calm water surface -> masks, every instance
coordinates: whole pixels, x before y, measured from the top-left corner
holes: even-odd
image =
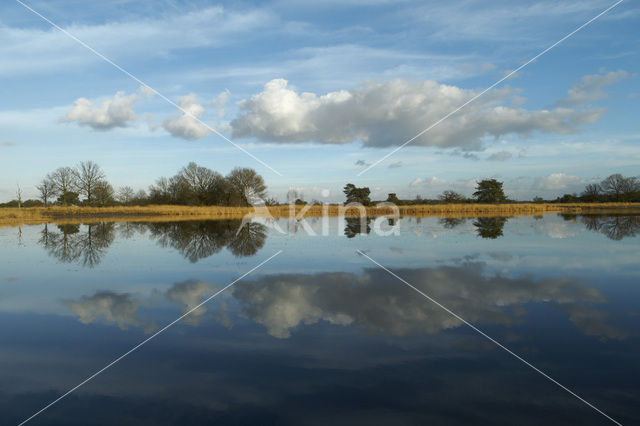
[[[31,421],[33,425],[146,424],[449,424],[612,424],[608,420],[361,255],[360,250],[500,342],[623,424],[640,424],[640,216],[548,216],[540,217],[462,219],[404,218],[397,223],[401,235],[379,236],[372,223],[311,220],[308,225],[320,235],[324,225],[330,235],[314,237],[282,220],[277,223],[287,234],[276,232],[269,223],[252,223],[235,232],[241,222],[119,223],[26,226],[0,229],[0,424],[17,424],[280,249],[281,254]]]

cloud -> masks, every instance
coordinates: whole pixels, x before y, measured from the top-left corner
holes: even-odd
[[[17,143],[13,141],[7,140],[0,142],[0,146],[4,146],[8,147],[17,145]]]
[[[487,160],[492,161],[505,161],[512,158],[513,154],[507,151],[502,151],[494,153],[487,158]]]
[[[286,79],[275,79],[265,84],[263,91],[239,103],[240,113],[231,123],[233,137],[253,137],[259,140],[286,143],[311,141],[326,144],[343,144],[360,140],[365,147],[383,147],[401,144],[473,97],[477,92],[428,80],[415,83],[402,79],[396,79],[376,83],[370,82],[351,90],[342,90],[321,95],[305,92],[300,93],[289,87]],[[563,134],[575,132],[579,126],[597,121],[603,112],[599,109],[575,110],[568,108],[558,108],[554,110],[529,110],[505,105],[517,91],[504,88],[483,96],[414,141],[413,145],[470,148],[480,148],[484,137],[499,137],[509,134],[528,135],[536,131]]]
[[[243,315],[265,326],[269,334],[279,338],[287,338],[296,326],[324,321],[334,324],[355,327],[370,333],[401,335],[416,333],[434,334],[446,329],[460,327],[462,323],[445,311],[401,287],[389,285],[393,278],[383,271],[368,268],[362,275],[348,273],[292,274],[269,275],[254,281],[242,281],[233,288],[233,297],[241,303]],[[526,305],[533,302],[554,304],[567,308],[576,303],[602,303],[606,300],[597,289],[582,286],[572,279],[548,279],[536,281],[529,278],[511,278],[489,273],[482,263],[466,263],[459,266],[445,266],[434,268],[406,269],[395,272],[470,322],[509,325],[516,324]],[[604,317],[596,317],[588,329],[592,335],[616,335],[602,325]],[[576,325],[582,322],[571,319]]]
[[[364,160],[360,159],[353,163],[357,166],[368,166],[371,165]]]
[[[218,108],[217,114],[218,118],[221,118],[225,116],[225,106],[227,102],[230,95],[230,90],[226,89],[218,95],[212,102],[213,105]]]
[[[283,25],[271,11],[258,8],[234,11],[220,6],[214,6],[186,13],[160,14],[156,19],[145,13],[142,18],[108,22],[94,25],[76,23],[62,27],[67,31],[116,62],[129,63],[143,58],[166,57],[176,50],[203,47],[218,47],[237,43],[245,37],[253,40],[256,31],[268,27],[283,31]],[[24,27],[10,27],[4,24],[0,26],[0,39],[4,41],[0,47],[0,75],[23,75],[27,73],[49,73],[53,71],[75,72],[88,64],[99,64],[105,66],[101,59],[82,48],[73,40],[54,28],[39,29]]]
[[[402,167],[402,161],[396,161],[398,162],[390,163],[388,167],[389,168],[398,168]]]
[[[184,305],[183,314],[189,311],[202,302],[205,296],[210,296],[213,292],[213,286],[209,283],[193,280],[188,280],[181,282],[175,283],[165,294],[166,299],[179,304]],[[207,307],[203,305],[184,318],[183,322],[193,325],[197,325],[201,316],[206,313]]]
[[[550,221],[546,220],[544,221],[537,221],[534,226],[537,232],[541,233],[553,239],[563,239],[573,237],[583,233],[586,229],[571,224],[564,221]]]
[[[624,340],[631,334],[627,331],[606,323],[607,313],[594,309],[590,307],[576,304],[569,304],[562,307],[563,311],[569,314],[570,321],[581,331],[588,336],[595,336],[599,337],[603,340],[613,339],[618,340]]]
[[[583,105],[601,99],[608,97],[603,89],[607,86],[616,83],[625,79],[629,76],[629,72],[622,70],[614,71],[606,73],[603,69],[599,74],[586,75],[570,88],[568,92],[568,97],[557,101],[554,105],[562,107],[571,107]]]
[[[84,324],[89,324],[95,322],[100,316],[108,323],[115,323],[122,329],[126,329],[130,326],[143,328],[148,333],[156,327],[152,324],[141,321],[138,317],[137,312],[139,307],[139,303],[133,300],[129,294],[120,294],[109,291],[96,292],[93,296],[83,296],[80,300],[76,301],[70,300],[62,303],[78,316],[78,320]]]
[[[119,127],[123,128],[129,126],[136,121],[137,117],[133,108],[133,104],[142,98],[151,96],[154,93],[149,89],[143,86],[138,92],[130,95],[125,95],[125,91],[118,91],[113,98],[104,100],[100,105],[96,105],[90,100],[82,97],[77,99],[72,107],[61,120],[64,122],[75,122],[82,126],[88,126],[96,130],[108,130]]]
[[[432,177],[422,178],[419,177],[415,179],[410,183],[411,188],[412,187],[418,186],[420,185],[431,186],[435,186],[440,185],[445,183],[446,181],[435,176],[430,176]]]
[[[475,153],[460,149],[455,149],[446,153],[453,156],[456,156],[475,161],[479,161],[479,156]]]
[[[189,140],[194,140],[208,136],[212,132],[197,120],[201,118],[205,111],[201,104],[199,104],[195,94],[190,94],[179,98],[179,106],[191,115],[183,113],[179,116],[174,118],[165,120],[162,127],[169,132],[172,136]]]
[[[544,0],[533,3],[519,3],[509,2],[507,8],[505,2],[486,2],[478,1],[426,3],[415,5],[402,11],[407,20],[414,21],[416,26],[428,32],[430,38],[447,42],[469,40],[476,44],[485,41],[499,41],[503,46],[507,43],[521,43],[526,42],[531,46],[544,43],[540,35],[540,29],[561,29],[570,22],[578,26],[591,16],[602,4],[596,1],[570,2],[557,2]]]
[[[571,175],[567,175],[563,173],[553,173],[543,177],[539,177],[535,179],[533,184],[532,189],[543,190],[560,190],[567,189],[570,185],[574,185],[583,182],[579,177]]]

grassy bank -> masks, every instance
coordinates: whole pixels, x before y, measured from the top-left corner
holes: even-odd
[[[56,222],[123,221],[155,221],[225,219],[239,219],[251,213],[255,216],[263,216],[264,212],[256,212],[250,207],[222,207],[218,206],[204,207],[164,205],[150,205],[152,206],[85,207],[62,207],[0,208],[0,225],[10,226],[24,224],[35,224]],[[400,216],[426,217],[433,216],[467,217],[490,216],[540,215],[550,212],[574,214],[585,213],[633,211],[640,213],[640,203],[588,203],[566,204],[544,204],[525,203],[521,204],[451,204],[398,206]],[[357,216],[360,212],[355,208],[345,209],[339,206],[312,206],[303,214],[308,217],[333,216]],[[274,217],[290,217],[290,206],[269,206],[269,213]],[[366,214],[371,217],[392,214],[392,207],[366,207]],[[304,206],[295,206],[296,214],[300,214]]]

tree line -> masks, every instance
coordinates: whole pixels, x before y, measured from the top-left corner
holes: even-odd
[[[40,195],[40,200],[29,200],[22,202],[20,188],[17,200],[0,205],[6,207],[22,206],[26,207],[56,205],[95,206],[136,205],[161,204],[210,206],[249,206],[259,201],[269,205],[278,205],[277,199],[267,198],[265,180],[252,168],[234,168],[226,177],[215,171],[192,162],[179,170],[174,176],[158,178],[147,190],[134,191],[130,186],[123,186],[115,190],[99,165],[91,161],[84,161],[73,167],[61,167],[47,174],[36,187]],[[372,201],[370,188],[348,183],[343,189],[346,198],[345,203],[358,203],[368,206],[384,201],[399,205],[476,203],[514,203],[504,194],[503,183],[495,179],[483,179],[477,183],[475,191],[470,198],[452,190],[445,190],[435,199],[424,199],[419,195],[413,200],[399,199],[396,193],[389,193],[386,200]],[[613,174],[598,183],[589,183],[581,194],[566,194],[550,201],[537,196],[532,199],[533,203],[612,202],[640,202],[640,178]],[[290,203],[307,204],[296,192],[293,196],[289,193]],[[321,204],[314,200],[312,204]]]
[[[506,197],[503,188],[503,183],[494,179],[485,179],[478,182],[476,186],[476,190],[473,194],[472,198],[468,198],[461,194],[452,190],[446,190],[438,196],[438,200],[432,200],[424,199],[418,196],[413,200],[402,200],[398,198],[396,193],[389,193],[387,199],[383,201],[399,205],[431,204],[442,203],[469,203],[473,202],[484,203],[502,203],[513,202]],[[379,203],[370,199],[370,188],[366,187],[357,187],[350,183],[343,188],[343,192],[346,197],[346,203],[359,203],[366,206]]]
[[[99,165],[92,161],[85,161],[74,167],[61,167],[47,174],[36,187],[40,195],[38,200],[28,200],[22,203],[23,207],[56,205],[67,206],[97,206],[165,204],[208,206],[248,206],[259,199],[266,200],[266,186],[263,178],[252,168],[234,168],[226,177],[215,171],[192,162],[178,171],[174,176],[158,178],[147,190],[134,191],[129,185],[115,189],[107,180],[105,174]],[[5,203],[9,207],[16,202]]]
[[[370,187],[357,187],[349,182],[343,189],[346,199],[346,203],[358,203],[368,206],[384,201],[399,205],[442,204],[481,203],[485,204],[500,203],[511,203],[515,202],[506,196],[503,189],[504,182],[493,179],[483,179],[476,184],[476,190],[471,197],[467,197],[460,193],[452,190],[445,190],[435,199],[424,199],[418,195],[414,200],[399,199],[396,193],[389,193],[386,200],[374,201],[370,200]],[[530,200],[535,203],[611,202],[640,202],[640,180],[636,177],[626,177],[620,174],[613,174],[598,183],[588,184],[580,195],[574,194],[566,194],[551,200],[547,200],[537,196]]]
[[[585,189],[579,197],[567,194],[563,197],[573,197],[577,198],[581,201],[594,202],[640,202],[640,180],[636,177],[626,177],[620,174],[613,174],[598,183],[588,184]]]

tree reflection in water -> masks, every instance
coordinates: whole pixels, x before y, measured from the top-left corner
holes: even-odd
[[[508,219],[505,217],[479,217],[472,223],[476,228],[477,235],[483,238],[491,239],[495,239],[503,236],[503,229]]]
[[[196,221],[174,222],[150,223],[146,224],[152,237],[156,239],[161,247],[171,247],[178,250],[183,256],[193,263],[217,253],[227,246],[233,255],[239,257],[255,255],[263,246],[266,240],[266,227],[262,224],[250,221],[240,228],[242,222],[238,220],[219,220],[217,221]]]
[[[370,234],[371,230],[370,226],[371,218],[353,217],[345,217],[346,225],[344,231],[344,235],[348,238],[353,238],[359,234]]]
[[[453,229],[465,223],[466,223],[467,219],[466,218],[444,217],[439,219],[438,218],[438,223],[446,229]]]
[[[264,246],[267,236],[266,227],[261,223],[249,222],[240,228],[242,222],[238,220],[221,220],[219,221],[196,221],[149,223],[113,223],[71,224],[57,225],[55,230],[51,230],[50,225],[45,224],[40,237],[39,242],[51,256],[65,263],[78,263],[86,267],[92,268],[99,264],[117,234],[122,238],[131,238],[138,232],[143,234],[148,231],[161,247],[171,247],[177,249],[182,255],[193,263],[217,253],[227,247],[235,257],[253,256]]]
[[[47,223],[41,232],[40,243],[50,255],[62,262],[67,263],[72,263],[77,262],[86,267],[92,268],[100,263],[107,249],[115,238],[115,225],[112,223],[95,223],[86,225],[74,224],[56,225],[57,231],[50,231]]]
[[[618,241],[626,237],[634,237],[640,233],[640,216],[636,215],[583,215],[581,220],[585,225],[588,230],[601,233],[605,235],[610,239]]]

